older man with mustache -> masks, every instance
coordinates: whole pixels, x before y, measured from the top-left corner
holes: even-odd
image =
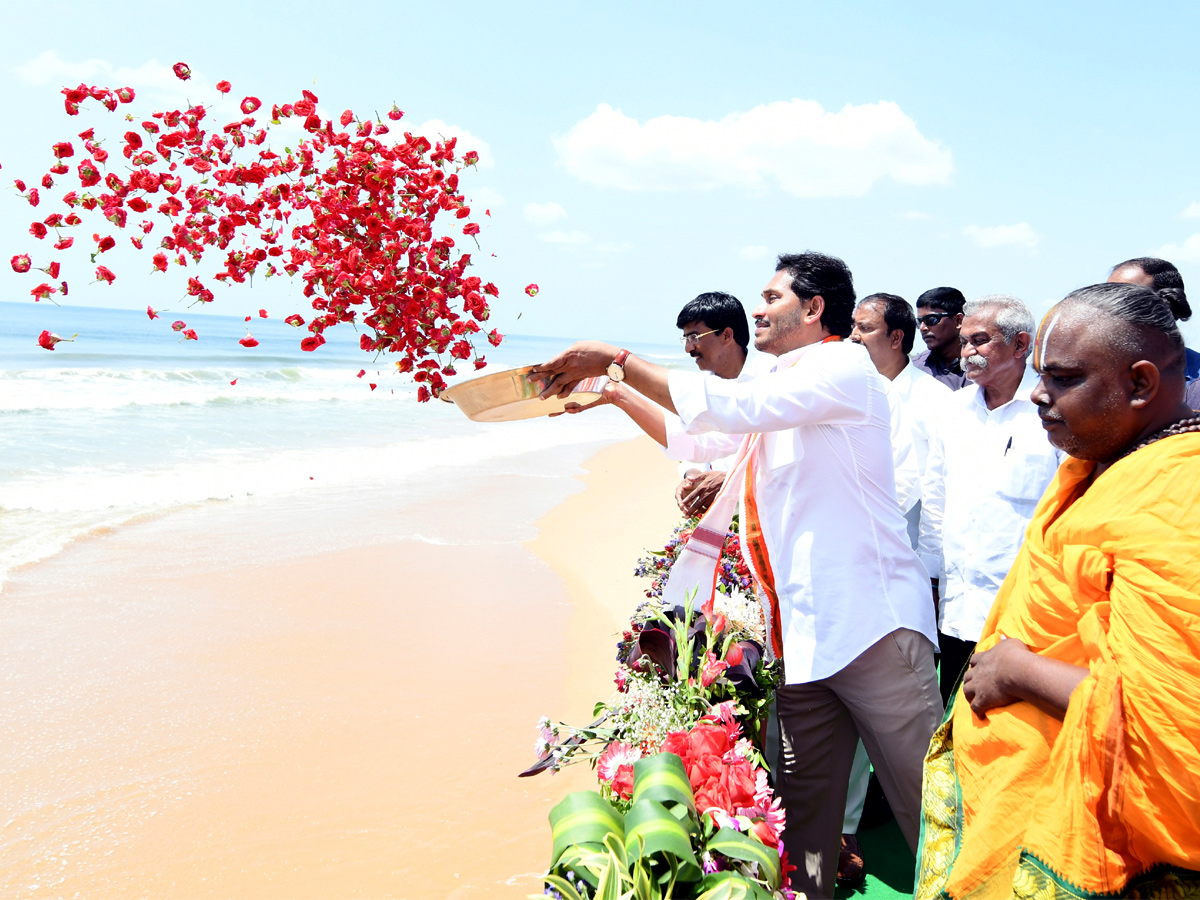
[[[1032,346],[1033,317],[1025,304],[1015,297],[994,294],[966,303],[960,332],[961,358],[968,385],[947,397],[932,434],[922,488],[923,504],[918,552],[930,573],[943,573],[932,581],[939,601],[940,686],[944,702],[950,696],[978,641],[993,601],[1019,549],[1024,531],[1042,494],[1055,473],[1062,454],[1047,441],[1030,394],[1038,379],[1027,365]]]

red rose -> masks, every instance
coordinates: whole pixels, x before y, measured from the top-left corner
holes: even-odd
[[[60,142],[54,144],[52,148],[54,154],[57,159],[63,159],[71,157],[74,152],[71,142]]]
[[[313,335],[305,338],[301,342],[301,350],[309,352],[314,351],[326,341],[321,335]]]
[[[149,305],[147,308],[147,314],[150,320],[157,318],[159,314]]]
[[[239,341],[241,345],[248,348],[258,347],[259,343],[254,337],[248,333],[247,336]]]
[[[752,836],[765,845],[774,848],[778,848],[779,837],[774,828],[765,821],[761,820],[755,822],[751,825],[750,832]]]
[[[301,327],[305,324],[305,320],[297,314],[292,314],[285,318],[286,323],[294,327]]]
[[[387,114],[388,118],[393,121],[398,121],[403,117],[404,113],[394,104],[391,110]]]
[[[105,252],[115,246],[115,239],[111,236],[106,236],[98,241],[98,252]]]
[[[129,87],[123,87],[116,90],[116,95],[120,103],[125,104],[132,102],[135,98],[136,95],[134,90]]]
[[[219,92],[223,93],[229,93],[231,89],[231,85],[229,81],[225,80],[221,80],[216,84],[216,88]]]
[[[152,259],[152,262],[155,269],[162,272],[166,272],[168,267],[168,261],[165,253],[160,251],[155,253]]]
[[[14,271],[18,273],[25,273],[29,271],[32,265],[31,260],[28,254],[22,254],[20,255],[14,255],[11,259],[11,265]]]
[[[469,223],[463,227],[463,234],[470,236],[478,235],[480,232],[480,228],[478,224],[474,223]]]
[[[55,249],[60,250],[70,249],[74,242],[74,237],[67,237],[61,239],[54,244]]]
[[[240,108],[244,115],[249,115],[253,113],[261,107],[261,102],[257,97],[249,96],[244,98],[240,105]]]
[[[181,332],[187,327],[185,322],[178,320],[172,323],[172,330],[177,332]]]
[[[45,238],[47,231],[46,226],[40,222],[33,222],[28,230],[30,234],[39,239]]]
[[[111,285],[115,278],[115,274],[107,268],[103,266],[98,266],[96,270],[96,280],[102,280]]]
[[[48,299],[51,294],[56,292],[55,288],[43,282],[30,291],[31,295],[35,297],[35,300]]]
[[[181,80],[189,80],[191,76],[191,71],[187,64],[179,62],[173,65],[174,74]]]
[[[535,282],[530,284],[525,287],[525,292],[528,296],[533,297],[537,295],[539,291],[539,287]]]

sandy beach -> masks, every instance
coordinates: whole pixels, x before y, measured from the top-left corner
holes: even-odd
[[[647,438],[606,446],[586,461],[581,484],[577,462],[541,478],[535,464],[464,480],[450,489],[419,491],[389,515],[440,524],[440,537],[371,542],[369,521],[383,506],[331,511],[316,502],[284,511],[216,503],[136,523],[77,542],[49,561],[19,569],[0,595],[0,660],[5,696],[0,712],[0,793],[6,813],[0,832],[0,895],[7,897],[519,897],[538,892],[550,845],[546,813],[566,793],[595,783],[586,767],[524,780],[514,775],[531,762],[536,718],[588,721],[592,704],[610,693],[614,636],[642,595],[632,564],[645,549],[660,547],[678,517],[671,497],[676,469]],[[326,551],[279,549],[298,535],[318,538],[324,530],[339,534]]]

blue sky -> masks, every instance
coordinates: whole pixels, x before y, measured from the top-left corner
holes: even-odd
[[[83,127],[63,114],[59,87],[82,79],[115,87],[124,69],[145,113],[161,90],[155,73],[181,59],[193,66],[196,92],[222,78],[270,103],[295,99],[306,86],[318,93],[323,112],[386,110],[396,100],[411,127],[435,119],[484,151],[486,165],[464,179],[465,192],[493,213],[483,224],[478,272],[502,287],[493,321],[502,331],[617,340],[671,340],[678,307],[701,290],[728,290],[752,308],[779,252],[812,247],[844,257],[854,271],[859,294],[889,290],[911,299],[928,287],[951,283],[969,295],[1014,292],[1039,312],[1076,286],[1104,279],[1110,265],[1133,255],[1164,255],[1178,264],[1200,307],[1200,169],[1196,166],[1200,70],[1193,64],[1200,6],[1185,4],[1083,4],[705,3],[206,4],[28,3],[7,9],[0,91],[2,181],[41,174],[48,145]],[[87,259],[76,254],[71,300],[88,305],[172,307],[183,292],[181,271],[169,287],[136,270],[149,267],[148,255],[128,257],[117,284],[84,286]],[[278,285],[220,291],[211,311],[236,315],[266,305],[283,315],[302,306],[297,291]],[[43,248],[26,234],[30,210],[8,187],[0,198],[0,232],[7,256]],[[21,300],[33,283],[2,267],[0,296]],[[1190,343],[1200,343],[1200,321],[1183,326]],[[520,290],[531,280],[542,287],[532,300]]]

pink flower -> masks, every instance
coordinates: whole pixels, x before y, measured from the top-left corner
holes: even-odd
[[[531,297],[535,297],[539,293],[539,288],[536,283],[532,283],[527,285],[525,289],[526,294]]]
[[[709,687],[720,677],[725,670],[729,668],[729,664],[723,660],[717,660],[715,656],[711,651],[706,654],[706,660],[701,671],[701,682],[704,687]]]
[[[625,742],[613,742],[606,748],[597,761],[597,771],[599,779],[608,784],[617,795],[626,798],[632,796],[633,778],[633,763],[642,757],[641,750]]]
[[[188,65],[182,62],[177,62],[173,67],[174,74],[181,80],[189,80],[191,76],[191,71]]]
[[[28,254],[22,254],[20,255],[14,255],[11,260],[11,265],[13,270],[18,273],[25,273],[29,271],[32,265],[31,260]]]
[[[38,345],[43,348],[49,350],[54,350],[57,343],[62,342],[72,342],[75,336],[68,338],[64,338],[45,330],[38,336]]]

